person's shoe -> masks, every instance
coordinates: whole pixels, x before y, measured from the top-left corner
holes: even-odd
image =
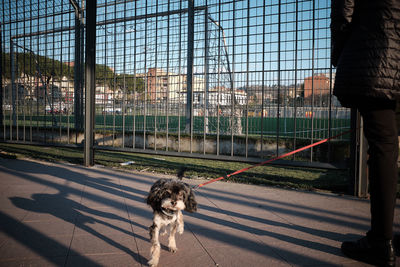
[[[388,266],[393,267],[396,263],[396,259],[392,240],[384,240],[382,241],[372,240],[366,236],[354,242],[343,242],[341,248],[343,253],[350,258],[360,261],[378,266]]]
[[[393,244],[395,252],[396,257],[397,256],[400,256],[400,234],[395,234],[393,240]]]

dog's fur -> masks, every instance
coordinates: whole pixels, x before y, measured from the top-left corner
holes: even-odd
[[[151,266],[157,266],[159,261],[160,253],[159,233],[162,228],[170,225],[170,229],[169,242],[168,246],[170,251],[174,253],[177,251],[175,237],[176,232],[182,234],[184,230],[184,226],[182,210],[193,212],[197,211],[197,204],[194,193],[190,186],[180,181],[172,179],[161,179],[156,182],[152,186],[146,201],[152,207],[154,216],[153,219],[153,223],[150,227],[151,251],[150,249],[151,258],[148,263]],[[165,228],[164,235],[167,232]]]

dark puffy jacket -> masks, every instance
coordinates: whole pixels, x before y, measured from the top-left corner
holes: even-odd
[[[358,106],[357,100],[363,99],[363,97],[395,100],[400,98],[400,0],[332,0],[331,26],[332,40],[332,64],[337,67],[334,89],[334,93],[344,106]]]

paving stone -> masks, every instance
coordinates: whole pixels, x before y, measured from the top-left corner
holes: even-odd
[[[88,168],[72,164],[50,163],[31,160],[20,160],[0,159],[0,266],[146,266],[149,258],[150,243],[148,228],[152,223],[152,210],[144,201],[153,183],[161,178],[174,178],[170,176],[127,171],[120,171],[98,167]],[[344,257],[340,250],[341,241],[358,239],[369,229],[369,201],[348,196],[343,196],[327,193],[298,191],[259,186],[217,182],[196,190],[198,212],[191,214],[184,211],[185,231],[183,235],[176,234],[178,251],[174,254],[168,251],[168,236],[160,237],[161,247],[160,266],[184,266],[195,267],[222,266],[227,267],[256,266],[369,266]],[[400,201],[397,202],[394,228],[395,232],[400,232]],[[194,185],[205,181],[183,179],[188,183]]]
[[[140,263],[140,258],[136,255],[127,254],[113,253],[106,253],[102,254],[95,254],[85,255],[85,257],[83,260],[82,256],[72,256],[68,257],[65,267],[92,267],[105,266],[134,266],[132,267],[138,266],[142,266]]]
[[[89,234],[83,235],[77,235],[73,237],[71,244],[71,248],[72,252],[70,254],[75,257],[78,254],[82,255],[91,254],[118,253],[123,253],[135,255],[137,254],[137,249],[135,241],[133,237],[123,234],[114,235],[110,236],[104,233],[93,231]]]
[[[53,267],[64,266],[65,261],[67,257],[58,257],[52,258],[54,257],[44,258],[31,258],[33,259],[26,258],[20,258],[22,257],[15,259],[6,259],[4,260],[0,259],[0,267],[19,267],[23,266],[36,267],[42,267],[44,266],[49,267]]]

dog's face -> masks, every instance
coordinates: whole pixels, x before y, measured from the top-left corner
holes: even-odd
[[[160,179],[152,186],[147,199],[147,203],[152,207],[154,211],[163,212],[168,214],[172,213],[176,211],[183,210],[190,212],[195,212],[197,209],[197,203],[193,192],[190,186],[180,181],[169,179]]]
[[[184,210],[186,206],[185,205],[185,195],[184,190],[183,190],[178,186],[172,186],[172,188],[171,189],[167,189],[164,191],[164,195],[162,200],[161,203],[161,208],[170,211]]]

